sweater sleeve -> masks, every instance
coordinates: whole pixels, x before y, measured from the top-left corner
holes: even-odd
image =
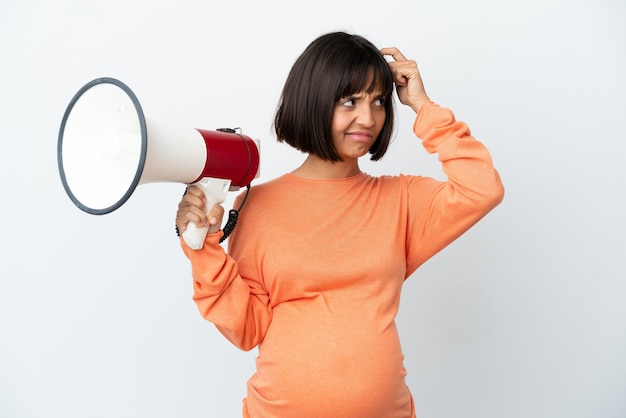
[[[420,138],[425,149],[430,153],[437,153],[448,181],[440,181],[422,177],[415,178],[409,185],[409,225],[407,240],[407,276],[428,259],[459,237],[502,201],[504,194],[504,189],[499,175],[494,167],[489,153],[485,146],[473,137],[468,126],[464,123],[456,120],[452,112],[433,103],[423,106],[416,118],[413,131]]]
[[[272,314],[268,294],[258,281],[242,277],[239,273],[237,264],[224,250],[218,243],[223,233],[208,234],[202,249],[192,251],[181,238],[181,245],[184,253],[191,262],[193,282],[193,298],[202,316],[207,320],[213,323],[226,338],[242,350],[250,350],[261,342],[270,323]]]

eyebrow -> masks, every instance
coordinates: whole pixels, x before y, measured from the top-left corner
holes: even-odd
[[[386,97],[384,93],[383,92],[379,92],[375,94],[373,93],[356,92],[340,98],[340,100],[350,98],[363,98],[369,95],[375,99],[382,98]]]

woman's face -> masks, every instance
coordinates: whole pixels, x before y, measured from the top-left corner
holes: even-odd
[[[381,131],[386,119],[386,113],[384,105],[385,98],[378,92],[367,93],[361,92],[339,100],[335,106],[332,119],[331,128],[333,144],[338,154],[344,161],[361,157],[367,154]]]

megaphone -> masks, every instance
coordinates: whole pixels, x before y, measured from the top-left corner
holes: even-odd
[[[93,80],[85,85],[74,95],[63,116],[58,139],[57,156],[60,175],[65,191],[77,207],[85,212],[96,215],[107,214],[117,209],[127,201],[139,184],[159,182],[176,182],[198,185],[204,192],[207,198],[207,210],[224,201],[228,191],[251,185],[251,181],[259,176],[259,142],[234,130],[212,130],[176,127],[146,119],[138,100],[129,87],[117,79],[104,77]],[[187,245],[194,249],[201,249],[209,227],[199,228],[191,222],[183,235]]]

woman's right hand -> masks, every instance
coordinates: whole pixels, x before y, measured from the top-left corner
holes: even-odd
[[[214,205],[207,217],[206,210],[206,198],[204,192],[196,186],[189,186],[186,192],[179,203],[176,215],[176,225],[181,236],[186,231],[188,222],[194,222],[198,228],[209,226],[208,234],[219,232],[221,227],[224,209],[221,205]]]
[[[392,60],[388,62],[390,68],[393,75],[398,97],[401,103],[411,107],[418,114],[422,105],[431,102],[426,93],[418,67],[415,61],[407,59],[398,49],[394,47],[380,49],[382,56],[391,56]]]

